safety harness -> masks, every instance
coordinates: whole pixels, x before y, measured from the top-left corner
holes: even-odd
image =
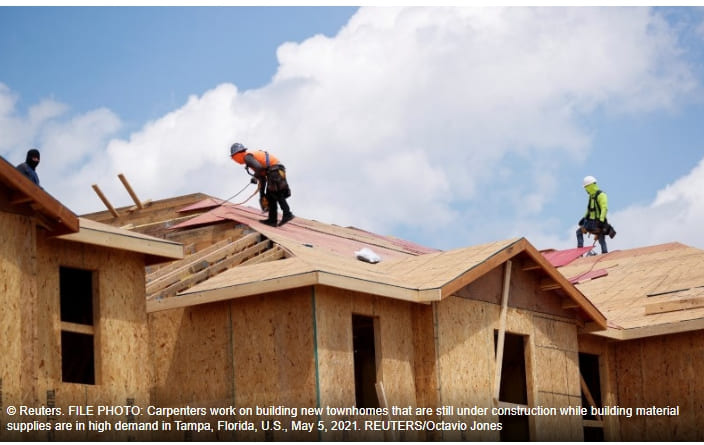
[[[594,196],[590,198],[589,202],[588,207],[587,217],[589,217],[590,212],[594,212],[595,219],[599,221],[601,214],[601,208],[598,202],[598,197],[602,192],[602,190],[597,190]]]

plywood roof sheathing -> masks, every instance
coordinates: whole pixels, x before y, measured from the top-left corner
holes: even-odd
[[[688,298],[704,297],[704,288],[697,290],[704,278],[704,251],[677,243],[669,243],[655,246],[612,252],[608,254],[581,258],[559,269],[565,276],[574,277],[599,269],[607,271],[609,275],[579,283],[575,285],[594,302],[616,328],[594,334],[620,339],[649,336],[656,332],[681,332],[684,327],[693,328],[699,326],[694,320],[704,319],[704,307],[697,305],[677,304]],[[662,311],[654,309],[659,305],[663,307],[679,307],[673,311]],[[672,291],[686,289],[683,293]]]

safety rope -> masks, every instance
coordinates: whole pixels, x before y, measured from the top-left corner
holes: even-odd
[[[226,200],[220,203],[218,206],[221,206],[228,202],[239,195],[240,194],[252,183],[248,182],[245,186],[244,188],[243,188],[235,194]],[[260,188],[260,184],[261,183],[257,182],[257,187],[255,191],[247,198],[243,201],[242,202],[233,204],[234,205],[241,205],[246,203],[247,202],[259,192]]]

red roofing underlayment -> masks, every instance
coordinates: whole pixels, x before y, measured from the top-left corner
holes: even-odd
[[[583,247],[581,248],[577,248],[547,252],[543,252],[543,256],[555,267],[559,267],[564,266],[569,264],[573,261],[582,256],[593,249],[593,247]]]
[[[567,265],[571,263],[593,249],[593,247],[583,247],[564,250],[551,251],[547,252],[542,252],[543,256],[556,268]],[[595,270],[590,270],[575,276],[567,279],[573,284],[578,284],[593,279],[608,275],[608,272],[604,269],[599,269]]]
[[[366,247],[370,248],[384,259],[404,258],[413,255],[437,252],[440,250],[425,247],[411,242],[392,237],[387,237],[354,228],[339,228],[340,233],[331,233],[324,230],[325,225],[302,218],[296,218],[283,226],[275,228],[265,225],[259,222],[267,216],[257,209],[229,203],[219,204],[223,201],[210,199],[206,199],[192,205],[179,210],[179,212],[214,207],[209,211],[172,227],[172,229],[186,228],[229,220],[247,225],[255,229],[259,228],[280,231],[282,235],[290,240],[299,242],[303,245],[327,249],[343,256],[351,255],[356,251]],[[349,232],[349,237],[345,237],[345,231]]]
[[[178,212],[181,213],[196,210],[201,210],[215,207],[223,203],[224,201],[220,199],[214,198],[207,198],[189,206],[179,209]]]
[[[608,275],[607,270],[603,269],[598,269],[596,270],[591,270],[581,274],[575,276],[568,279],[572,284],[577,284],[593,279]]]

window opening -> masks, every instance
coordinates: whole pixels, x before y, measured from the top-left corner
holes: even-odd
[[[499,401],[508,403],[524,405],[528,405],[528,394],[525,352],[525,336],[506,332],[504,339],[504,348],[500,381]],[[500,435],[500,441],[526,441],[530,440],[529,416],[499,416],[499,420],[502,424]],[[498,338],[498,331],[494,331],[494,348],[496,353]]]
[[[377,378],[376,349],[375,346],[375,327],[374,318],[355,314],[352,314],[352,320],[353,342],[353,351],[355,383],[355,394],[356,406],[360,408],[379,408],[379,403],[375,386]]]
[[[59,267],[61,334],[62,381],[72,383],[95,384],[94,304],[94,275],[93,271],[64,267]]]
[[[600,380],[599,361],[599,355],[584,353],[579,353],[579,367],[583,384],[587,387],[582,389],[581,396],[582,402],[582,406],[588,408],[587,414],[583,416],[584,426],[584,441],[604,441],[603,420],[591,414],[591,406],[602,407],[602,400]]]

